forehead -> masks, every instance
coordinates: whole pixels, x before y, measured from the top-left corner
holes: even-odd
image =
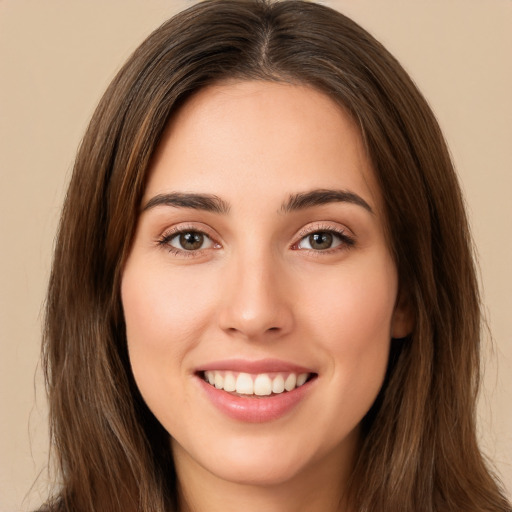
[[[202,89],[184,103],[173,116],[166,130],[152,162],[145,199],[159,193],[176,190],[210,193],[226,195],[228,199],[242,195],[258,195],[270,201],[275,196],[281,200],[284,195],[311,189],[352,189],[373,204],[376,210],[380,210],[380,193],[357,126],[349,115],[329,97],[312,87],[278,82],[246,81],[219,84]]]

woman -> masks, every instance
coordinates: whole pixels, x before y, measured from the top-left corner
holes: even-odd
[[[396,60],[364,30],[336,12],[309,2],[205,1],[165,23],[142,44],[112,82],[93,117],[78,154],[63,213],[48,296],[44,351],[53,439],[63,482],[50,510],[231,510],[418,511],[503,511],[511,509],[484,462],[475,438],[474,410],[478,379],[480,325],[479,298],[462,198],[445,144],[431,110]]]

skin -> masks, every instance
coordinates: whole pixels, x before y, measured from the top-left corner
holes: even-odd
[[[188,100],[173,117],[153,161],[134,242],[123,272],[122,297],[133,376],[148,406],[169,433],[180,485],[181,510],[202,511],[346,511],[343,491],[357,452],[360,422],[376,398],[385,374],[391,337],[405,337],[410,327],[409,314],[399,300],[397,271],[387,243],[381,197],[358,130],[348,115],[327,96],[306,86],[261,82],[236,82],[207,87]],[[274,358],[311,369],[318,375],[299,404],[281,418],[260,423],[249,423],[228,417],[208,400],[195,373],[201,365],[232,358],[251,360]],[[143,208],[156,196],[175,192],[213,194],[223,201],[229,211],[223,213],[166,205]],[[320,189],[342,190],[362,199],[370,208],[348,201],[334,201],[290,211],[282,208],[292,195]],[[176,229],[207,233],[199,250],[181,250]],[[334,230],[333,247],[325,249],[311,244],[309,234]]]

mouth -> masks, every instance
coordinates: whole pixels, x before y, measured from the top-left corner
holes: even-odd
[[[319,375],[310,368],[295,365],[282,360],[268,359],[256,361],[238,360],[230,360],[213,362],[196,369],[195,376],[205,396],[221,413],[239,422],[257,423],[270,422],[283,417],[288,417],[311,394]]]
[[[317,373],[307,372],[269,372],[253,374],[251,373],[221,370],[207,370],[198,372],[198,376],[214,388],[225,391],[236,396],[252,398],[266,398],[288,393],[304,385],[317,377]]]

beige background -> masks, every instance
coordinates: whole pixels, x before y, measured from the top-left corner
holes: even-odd
[[[43,472],[30,494],[29,490],[37,475],[44,469],[47,456],[45,402],[38,361],[41,307],[50,264],[52,243],[74,153],[94,107],[113,74],[141,40],[172,13],[194,2],[183,0],[0,0],[0,431],[0,512],[30,510],[44,497],[47,478]],[[485,388],[479,406],[482,446],[501,474],[510,495],[512,483],[512,287],[512,0],[335,0],[327,3],[347,13],[378,37],[403,63],[433,106],[447,137],[465,190],[481,264],[484,298],[495,342],[494,352],[486,344]]]

